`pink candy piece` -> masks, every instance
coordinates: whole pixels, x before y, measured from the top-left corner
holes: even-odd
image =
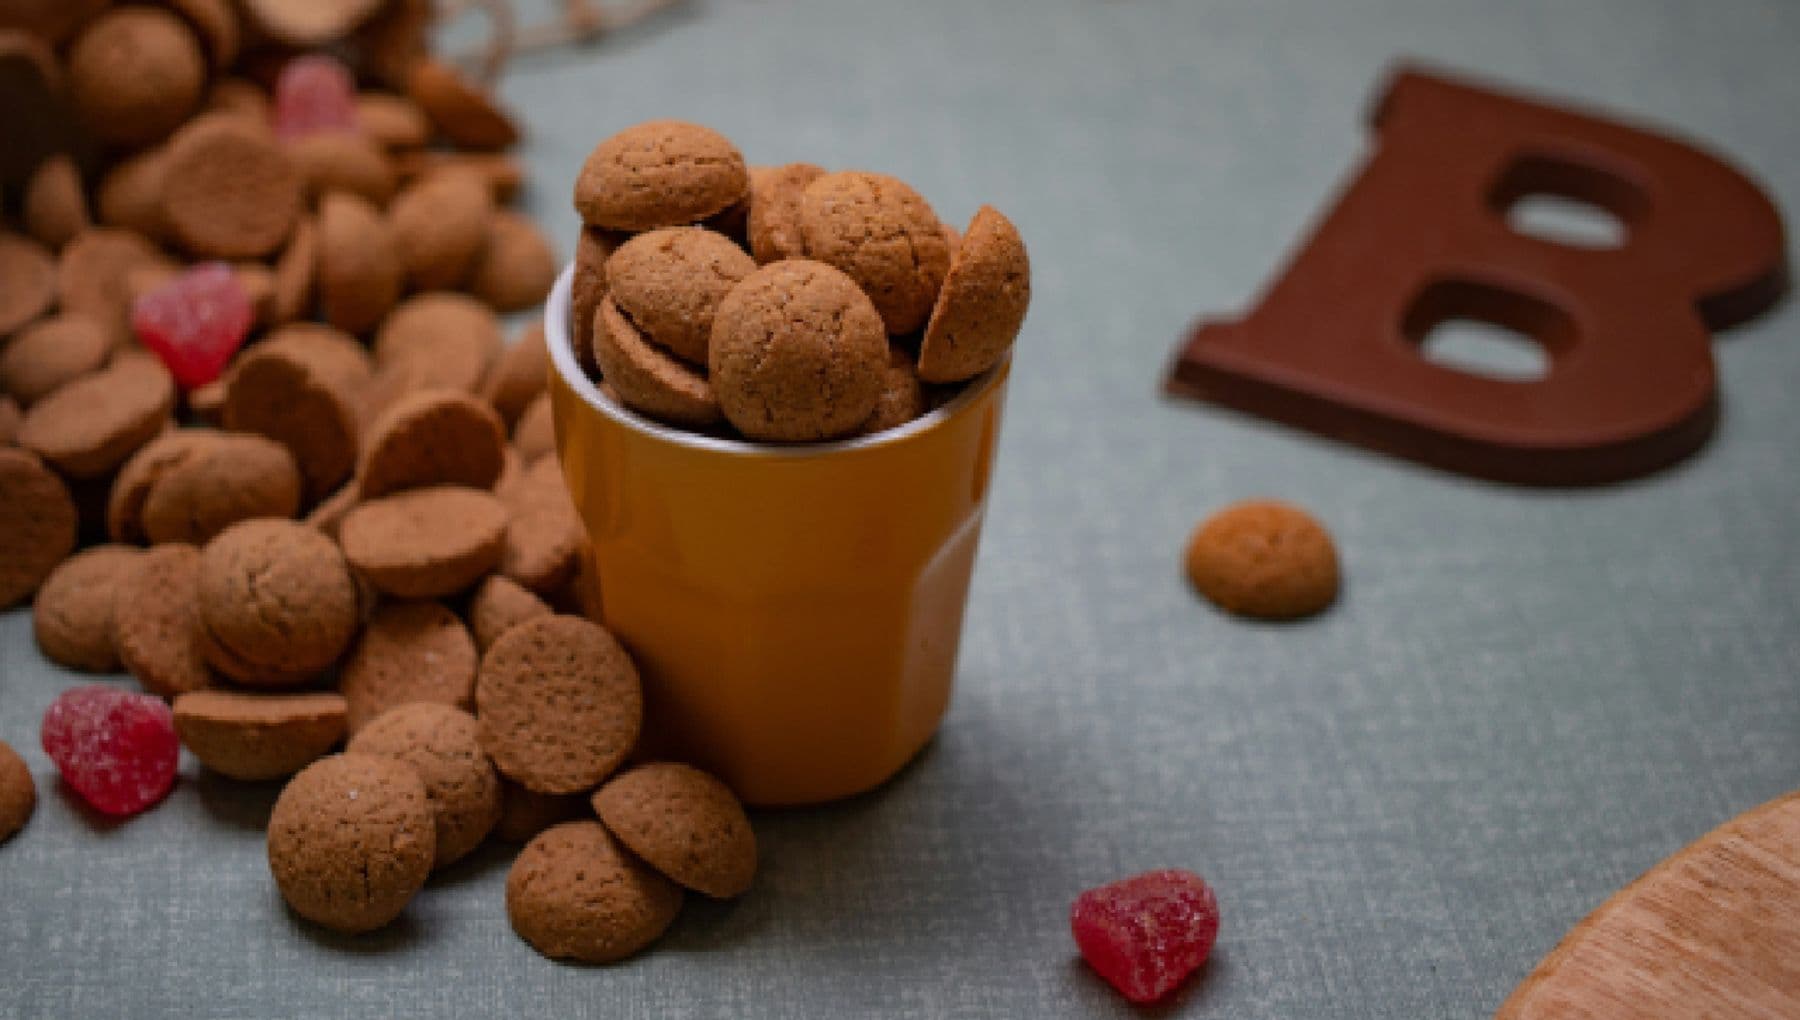
[[[132,309],[131,322],[139,341],[158,355],[182,387],[190,389],[217,379],[235,352],[241,347],[253,323],[254,313],[249,296],[230,266],[215,262],[195,266],[137,300]]]
[[[283,68],[276,83],[274,101],[274,128],[279,139],[288,140],[314,134],[353,132],[357,130],[356,89],[353,75],[342,62],[326,55],[312,54],[290,60]]]
[[[169,792],[176,774],[179,744],[169,707],[159,698],[103,685],[88,685],[67,690],[54,701],[43,718],[40,739],[46,752],[56,764],[67,784],[96,809],[108,815],[123,816],[137,813],[160,801]]]
[[[1197,874],[1183,870],[1151,871],[1081,893],[1071,910],[1071,926],[1078,948],[1089,965],[1132,1003],[1156,1002],[1178,987],[1207,960],[1217,936],[1220,922],[1218,906],[1211,889]]]

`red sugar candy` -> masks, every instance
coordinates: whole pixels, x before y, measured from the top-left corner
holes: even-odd
[[[141,343],[158,355],[181,386],[189,390],[217,379],[246,338],[255,318],[250,298],[229,265],[213,262],[193,267],[139,299],[132,308],[131,324]]]
[[[355,83],[349,69],[340,61],[326,55],[312,54],[293,59],[284,66],[276,82],[274,101],[274,126],[278,138],[289,140],[313,134],[354,132],[357,128]]]
[[[179,744],[169,707],[159,698],[102,685],[89,685],[66,690],[47,709],[40,732],[41,743],[69,786],[99,811],[109,815],[124,816],[138,813],[162,799],[174,784]]]
[[[1156,1002],[1177,988],[1207,960],[1216,939],[1220,921],[1217,902],[1210,888],[1198,875],[1186,870],[1162,870],[1144,873],[1081,893],[1072,906],[1071,926],[1077,946],[1088,964],[1132,1003]]]

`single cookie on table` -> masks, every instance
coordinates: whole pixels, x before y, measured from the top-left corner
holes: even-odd
[[[922,386],[909,353],[898,346],[890,344],[888,360],[881,374],[881,386],[874,410],[859,430],[865,434],[875,434],[906,423],[925,413],[927,406]]]
[[[286,446],[301,472],[306,500],[317,500],[334,491],[351,473],[358,457],[360,429],[357,415],[358,373],[350,360],[298,345],[265,342],[240,355],[232,367],[220,420],[228,430],[262,435]]]
[[[407,389],[445,388],[471,393],[478,392],[488,372],[505,347],[501,323],[492,310],[468,295],[444,291],[414,295],[397,305],[378,330],[373,345],[375,363],[379,370],[404,373]]]
[[[618,308],[609,295],[601,299],[593,333],[594,354],[599,369],[622,403],[645,416],[666,422],[699,428],[718,422],[722,413],[714,387],[702,371],[651,343]]]
[[[1187,547],[1185,561],[1188,578],[1203,595],[1223,609],[1240,615],[1270,619],[1292,619],[1312,615],[1328,607],[1338,594],[1340,578],[1337,554],[1329,534],[1317,520],[1299,508],[1277,501],[1259,500],[1236,503],[1212,515],[1196,530]]]
[[[343,192],[355,195],[378,207],[386,206],[393,198],[398,188],[395,172],[386,154],[375,143],[359,134],[347,132],[316,132],[283,141],[282,149],[299,173],[306,197],[314,202],[330,192]]]
[[[447,390],[424,390],[401,396],[374,422],[356,473],[363,497],[369,500],[410,488],[442,484],[488,489],[497,481],[505,461],[506,439],[498,415],[483,401],[466,393]]]
[[[459,287],[469,278],[485,244],[495,207],[489,187],[478,174],[463,168],[449,168],[432,173],[404,187],[393,200],[388,215],[406,277],[415,290],[444,290]]]
[[[874,412],[889,354],[887,338],[875,306],[850,277],[823,262],[786,260],[759,268],[727,294],[715,317],[711,348],[712,385],[727,419],[750,439],[774,441],[811,441],[838,438],[855,432]]]
[[[8,231],[0,230],[0,277],[5,283],[0,289],[0,338],[8,335],[38,318],[55,304],[58,296],[58,263],[50,252],[34,240]]]
[[[431,127],[424,113],[416,103],[406,97],[383,92],[365,91],[358,94],[356,102],[356,124],[360,133],[389,151],[421,150],[430,140]]]
[[[0,740],[0,844],[4,843],[24,827],[35,810],[36,800],[36,787],[28,767],[10,745]]]
[[[15,398],[22,407],[28,407],[70,382],[99,370],[111,356],[114,338],[103,322],[81,314],[63,314],[40,320],[22,329],[0,352],[0,389]]]
[[[64,386],[32,406],[21,421],[18,444],[34,451],[73,479],[90,479],[106,476],[169,425],[175,401],[175,386],[167,370],[153,357],[119,359],[106,369],[86,375]]]
[[[197,106],[206,78],[206,62],[196,36],[182,20],[166,9],[133,5],[116,7],[87,22],[66,53],[68,92],[84,127],[98,140],[122,147],[136,147],[165,137],[185,120]]]
[[[451,611],[435,602],[387,603],[376,609],[341,671],[341,690],[347,700],[347,730],[354,735],[375,718],[397,706],[413,702],[431,702],[466,709],[473,708],[479,652],[465,627]]]
[[[566,486],[559,461],[552,455],[541,456],[525,470],[516,484],[496,493],[509,514],[498,572],[536,593],[550,593],[568,582],[578,568],[577,558],[587,538]]]
[[[208,114],[185,125],[170,141],[162,192],[163,215],[171,235],[188,251],[200,258],[258,258],[274,252],[286,241],[303,210],[304,188],[301,173],[271,134],[248,125],[242,118],[227,114]]]
[[[1029,256],[1014,225],[992,207],[983,205],[972,218],[940,291],[921,343],[918,367],[920,379],[934,383],[960,382],[986,371],[1004,358],[1021,329],[1031,297]]]
[[[555,452],[554,411],[548,393],[543,393],[533,400],[521,414],[514,429],[512,444],[514,449],[523,462],[530,463]]]
[[[478,647],[484,651],[513,626],[539,617],[552,615],[551,607],[531,591],[508,577],[494,574],[483,580],[470,598],[466,610],[468,625]]]
[[[23,194],[22,219],[29,233],[52,249],[59,249],[71,239],[93,225],[79,172],[73,160],[64,153],[44,159],[27,180]]]
[[[161,191],[166,162],[166,147],[155,146],[133,154],[114,164],[100,180],[95,201],[98,222],[109,227],[123,228],[149,239],[161,239],[168,233],[162,211]]]
[[[305,682],[338,660],[356,634],[361,614],[360,596],[343,555],[332,540],[298,522],[265,518],[241,522],[228,527],[202,549],[198,593],[202,646],[208,660],[218,671],[251,686],[291,686]]]
[[[599,625],[570,616],[549,616],[523,622],[502,635],[484,655],[476,684],[476,704],[483,746],[502,773],[530,789],[547,793],[579,793],[593,788],[621,764],[637,740],[642,725],[643,701],[637,670],[615,638]]]
[[[558,270],[556,252],[542,230],[528,217],[514,211],[499,209],[489,219],[487,236],[466,282],[471,293],[503,313],[527,310],[543,302],[554,284]]]
[[[546,389],[550,364],[542,320],[534,320],[493,362],[481,386],[481,395],[492,405],[504,424],[510,427],[517,423],[524,412]]]
[[[119,658],[114,635],[114,601],[118,586],[142,555],[141,549],[119,545],[100,545],[81,551],[58,565],[41,585],[33,604],[33,630],[37,645],[47,658],[67,667],[85,672],[108,673],[118,668]]]
[[[119,660],[148,692],[166,698],[211,687],[215,680],[203,650],[199,609],[200,551],[192,545],[169,543],[147,549],[119,579],[113,598],[113,634]]]
[[[465,590],[499,564],[504,547],[508,516],[506,508],[489,492],[461,486],[434,486],[412,489],[360,503],[346,515],[339,529],[339,539],[348,562],[380,592],[400,598],[436,598]]]
[[[542,955],[590,963],[610,963],[632,956],[660,937],[678,915],[682,898],[681,888],[624,852],[597,821],[567,821],[541,832],[520,853],[508,874],[506,903],[509,920],[515,932]]]
[[[296,223],[287,243],[277,258],[274,267],[271,318],[275,323],[286,323],[311,316],[318,256],[318,234],[314,219],[303,215]]]
[[[715,312],[729,290],[756,269],[756,261],[724,236],[702,227],[673,227],[638,234],[617,248],[607,260],[608,296],[644,337],[691,363],[705,366]]]
[[[847,274],[870,298],[891,335],[911,334],[926,323],[949,266],[949,253],[939,220],[925,199],[903,182],[891,176],[859,171],[845,171],[822,175],[806,187],[801,198],[800,219],[807,257],[830,264]]]
[[[145,237],[128,230],[97,226],[82,233],[65,245],[59,256],[56,273],[56,288],[62,312],[88,315],[103,323],[112,335],[116,347],[130,339],[129,311],[132,295],[127,281],[133,269],[167,262],[166,257]]]
[[[511,843],[526,843],[551,826],[564,822],[589,817],[591,809],[586,796],[581,794],[545,794],[527,789],[502,775],[500,779],[502,790],[502,814],[492,833],[500,840]]]
[[[717,899],[735,898],[750,889],[758,864],[755,834],[736,795],[717,778],[690,766],[669,761],[640,765],[610,780],[591,799],[598,816],[615,838],[661,873],[685,887]]]
[[[590,373],[597,371],[597,362],[594,354],[593,335],[600,302],[607,290],[605,265],[610,256],[630,235],[584,225],[578,238],[570,294],[572,348],[578,362]]]
[[[477,722],[471,714],[454,707],[424,701],[394,707],[362,727],[346,746],[348,752],[373,754],[398,760],[412,766],[423,780],[433,814],[437,840],[433,869],[441,869],[477,848],[494,828],[502,812],[502,792],[498,776],[479,744]]]
[[[670,119],[640,123],[603,140],[587,157],[573,190],[575,207],[588,225],[612,230],[637,231],[696,223],[720,212],[739,201],[748,189],[748,174],[740,152],[728,139],[708,127]]]
[[[330,192],[320,200],[316,223],[317,251],[314,280],[323,316],[328,323],[352,333],[363,333],[378,324],[399,298],[405,277],[393,229],[379,210],[365,199],[343,192]]]
[[[168,432],[147,444],[128,461],[112,487],[107,514],[109,533],[120,542],[181,542],[202,545],[232,523],[258,517],[293,518],[300,506],[302,481],[295,461],[286,446],[259,435],[184,428]]]
[[[271,814],[267,836],[267,851],[272,874],[283,897],[296,914],[328,928],[352,934],[374,930],[394,920],[423,886],[432,867],[436,841],[435,826],[427,791],[416,770],[405,763],[376,755],[344,753],[317,760],[296,774],[279,795]]]
[[[452,65],[427,57],[414,61],[406,76],[405,89],[407,95],[447,140],[461,149],[490,150],[512,147],[519,139],[519,130],[509,116],[497,106],[487,92],[465,80]]]
[[[345,734],[346,703],[344,697],[336,692],[262,693],[202,689],[177,695],[172,704],[175,727],[182,743],[208,769],[236,780],[261,781],[289,776],[329,753]]]
[[[827,172],[821,166],[802,162],[775,167],[753,168],[751,175],[751,201],[747,228],[750,251],[760,265],[785,259],[806,257],[806,249],[800,214],[802,196],[807,186]]]

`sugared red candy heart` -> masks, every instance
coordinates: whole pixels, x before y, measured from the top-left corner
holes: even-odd
[[[285,65],[276,82],[274,101],[274,125],[277,136],[285,141],[315,134],[357,131],[355,83],[349,69],[341,62],[329,56],[314,54],[295,58]]]
[[[1178,987],[1207,960],[1219,930],[1219,911],[1213,892],[1198,875],[1184,870],[1151,871],[1081,893],[1071,910],[1071,926],[1076,943],[1088,964],[1132,1003],[1156,1002]]]
[[[141,343],[158,355],[181,386],[190,389],[216,380],[247,336],[255,318],[250,298],[231,267],[222,263],[206,263],[192,268],[136,300],[132,310],[132,326]]]
[[[66,784],[99,811],[121,817],[139,812],[161,800],[174,783],[179,745],[170,709],[160,698],[101,685],[72,688],[56,698],[44,716],[40,736],[43,748],[57,766]]]

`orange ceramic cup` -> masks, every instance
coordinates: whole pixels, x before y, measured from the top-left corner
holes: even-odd
[[[565,271],[550,296],[545,315],[557,447],[571,493],[592,539],[605,625],[629,648],[644,677],[648,749],[714,770],[748,802],[763,805],[813,804],[869,790],[895,774],[932,736],[948,705],[1009,367],[1006,363],[971,382],[948,404],[898,429],[849,441],[787,446],[718,439],[658,424],[603,396],[578,365],[568,330],[571,272]]]

